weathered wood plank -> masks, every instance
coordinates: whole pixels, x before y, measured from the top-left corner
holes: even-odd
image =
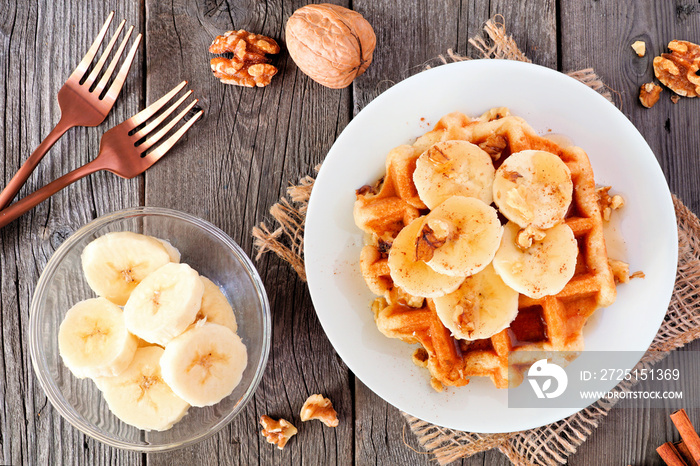
[[[484,22],[498,13],[505,17],[507,30],[517,38],[518,44],[536,63],[556,67],[557,59],[555,2],[550,0],[531,2],[474,2],[458,1],[430,3],[403,2],[399,3],[364,1],[353,2],[353,8],[363,14],[372,24],[377,36],[377,46],[372,64],[364,75],[358,78],[353,85],[355,113],[392,85],[424,69],[426,65],[438,66],[440,62],[436,57],[450,49],[462,55],[472,55],[475,51],[468,43],[468,38],[481,34]],[[413,448],[422,452],[400,412],[383,401],[358,380],[355,382],[356,440],[356,464],[429,464],[432,458],[428,455],[414,452],[404,444],[404,440]],[[461,464],[507,464],[507,459],[498,452],[488,452],[463,460]],[[397,146],[405,141],[397,141]]]
[[[665,89],[659,102],[651,109],[642,108],[637,98],[641,84],[654,80],[652,61],[655,56],[665,51],[667,43],[673,39],[684,39],[700,43],[700,8],[697,2],[683,1],[656,2],[652,0],[632,2],[609,2],[561,0],[561,61],[564,72],[592,66],[613,90],[620,108],[639,130],[656,155],[672,190],[696,213],[700,211],[700,197],[696,181],[700,175],[698,152],[700,145],[700,134],[692,129],[700,126],[700,101],[696,99],[683,99],[676,105],[670,101],[671,92]],[[672,410],[635,408],[613,409],[589,439],[570,460],[570,464],[661,464],[654,448],[670,439],[676,439],[667,414]],[[640,59],[630,47],[635,40],[646,41],[647,55]],[[687,372],[691,378],[698,370],[691,367]],[[696,341],[688,348],[698,350],[700,346]],[[676,408],[682,407],[686,402],[675,403]],[[626,400],[620,406],[630,406]]]
[[[3,405],[0,415],[0,464],[95,464],[115,462],[139,464],[142,455],[112,449],[83,435],[61,418],[48,402],[32,371],[27,340],[30,302],[39,275],[52,253],[71,233],[96,216],[140,203],[140,179],[125,181],[108,173],[100,173],[76,183],[0,231],[0,273],[2,280],[0,319],[2,349],[0,395]],[[0,160],[3,186],[58,120],[60,113],[55,94],[85,53],[111,9],[116,9],[116,18],[124,18],[139,29],[141,12],[137,2],[102,2],[93,5],[65,2],[30,4],[5,0],[0,7],[0,64],[0,106],[4,109],[0,121]],[[141,59],[139,55],[114,110],[99,128],[77,128],[68,132],[47,155],[19,194],[25,195],[57,177],[89,161],[97,154],[102,132],[136,112],[142,100]]]
[[[146,174],[146,203],[188,211],[213,222],[233,237],[248,254],[253,254],[251,228],[261,221],[270,219],[267,211],[285,191],[287,186],[313,171],[351,116],[350,90],[336,91],[321,87],[299,72],[284,50],[283,31],[285,19],[304,2],[235,2],[218,4],[180,1],[169,4],[150,0],[146,4],[148,43],[147,97],[151,102],[183,78],[188,80],[206,113],[181,144]],[[148,464],[185,464],[195,460],[202,464],[216,464],[224,459],[231,464],[277,464],[298,463],[349,464],[352,460],[352,395],[346,367],[337,359],[316,318],[306,287],[288,266],[272,255],[266,255],[257,264],[270,298],[273,317],[272,348],[266,372],[252,403],[220,434],[200,445],[180,451],[148,456]],[[281,42],[284,51],[275,59],[280,71],[268,87],[251,89],[222,85],[210,72],[208,47],[215,35],[234,28],[265,34]],[[298,412],[306,398],[313,393],[322,393],[331,398],[342,422],[335,430],[315,422],[301,423]],[[259,418],[262,414],[289,419],[300,431],[281,452],[260,436]]]

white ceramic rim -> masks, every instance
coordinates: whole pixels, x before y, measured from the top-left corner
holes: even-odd
[[[269,301],[261,279],[251,260],[234,240],[219,228],[208,222],[187,213],[165,208],[146,206],[140,206],[121,210],[102,216],[81,227],[59,246],[47,263],[38,281],[31,303],[29,329],[30,353],[34,371],[40,384],[54,408],[74,427],[93,438],[110,446],[135,451],[150,452],[174,450],[198,443],[212,436],[232,421],[243,409],[253,396],[262,378],[268,359],[271,342],[271,317]],[[41,357],[38,343],[39,335],[38,308],[40,304],[38,297],[42,296],[57,267],[72,246],[86,236],[118,219],[143,216],[158,215],[177,218],[193,224],[207,231],[228,246],[240,260],[255,285],[256,291],[263,308],[263,346],[260,360],[255,370],[253,382],[231,412],[223,418],[210,430],[181,442],[161,445],[137,445],[105,436],[91,424],[64,408],[60,400],[63,396],[49,376],[50,370],[45,359]]]

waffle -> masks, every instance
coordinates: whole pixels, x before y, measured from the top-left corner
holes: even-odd
[[[356,222],[367,234],[367,245],[362,249],[360,263],[361,271],[371,291],[380,296],[372,304],[376,325],[385,336],[420,345],[413,357],[415,363],[430,370],[432,386],[438,391],[444,386],[463,386],[474,376],[490,377],[497,388],[519,385],[525,368],[542,357],[542,352],[580,352],[584,347],[582,331],[587,320],[596,309],[612,304],[616,296],[615,280],[608,260],[603,234],[603,224],[591,166],[585,151],[577,147],[561,147],[551,140],[540,136],[522,119],[511,115],[506,108],[496,108],[474,120],[458,112],[442,117],[433,130],[418,138],[412,146],[402,146],[387,158],[387,175],[374,186],[366,186],[358,190],[354,214]],[[391,241],[405,225],[428,211],[417,202],[411,175],[417,157],[434,143],[454,139],[466,140],[479,146],[492,156],[496,168],[512,153],[528,149],[544,150],[558,155],[570,170],[573,184],[573,199],[565,220],[574,233],[579,249],[574,276],[559,294],[535,300],[520,294],[517,316],[509,327],[487,339],[468,341],[455,339],[437,316],[432,300],[409,295],[393,284],[387,262]]]

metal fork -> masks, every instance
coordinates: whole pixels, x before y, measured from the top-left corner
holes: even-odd
[[[166,123],[165,121],[192,93],[191,89],[168,108],[138,131],[133,131],[145,123],[170,101],[188,82],[184,81],[168,93],[142,111],[106,132],[102,137],[100,144],[100,152],[94,160],[59,178],[0,212],[0,228],[17,218],[66,186],[92,173],[102,170],[106,170],[127,179],[132,178],[142,173],[162,157],[203,114],[203,109],[199,111],[167,139],[147,153],[150,149],[172,129],[192,108],[199,101],[196,99],[189,103],[181,112]]]
[[[142,36],[138,34],[122,65],[105,95],[101,96],[114,71],[132,33],[134,26],[130,27],[103,75],[95,87],[91,90],[96,80],[125,25],[125,19],[121,22],[92,70],[85,80],[81,83],[103,40],[114,15],[112,11],[86,54],[58,93],[58,100],[61,111],[61,118],[54,128],[24,163],[0,194],[0,209],[6,207],[17,194],[41,159],[61,136],[69,129],[76,126],[96,126],[102,123],[112,108],[116,99],[120,92],[133,61]]]

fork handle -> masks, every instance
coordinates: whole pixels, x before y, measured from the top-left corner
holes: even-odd
[[[92,161],[74,170],[46,185],[40,189],[16,202],[10,206],[0,211],[0,228],[5,226],[51,196],[65,187],[90,174],[105,168],[104,164],[97,158]]]
[[[9,205],[21,188],[25,183],[39,162],[48,151],[63,134],[74,125],[70,124],[64,122],[62,117],[53,129],[23,164],[0,194],[0,210]]]

